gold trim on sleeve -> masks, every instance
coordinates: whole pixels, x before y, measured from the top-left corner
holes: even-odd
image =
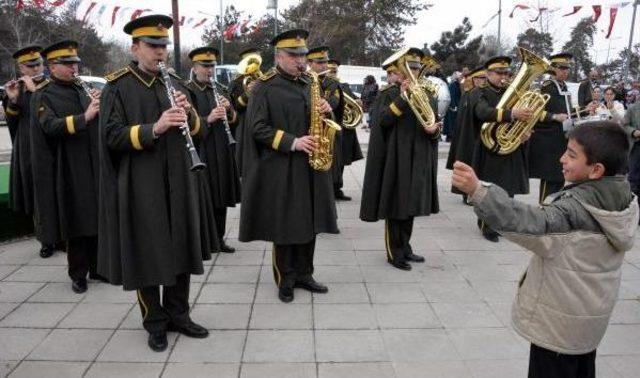
[[[143,148],[140,141],[140,125],[135,125],[130,128],[130,140],[134,149],[139,150],[143,150]]]
[[[272,143],[272,147],[275,151],[276,150],[278,149],[282,139],[284,135],[284,131],[280,130],[277,130]]]

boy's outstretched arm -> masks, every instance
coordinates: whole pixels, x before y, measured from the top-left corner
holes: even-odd
[[[455,162],[452,179],[453,186],[468,194],[474,206],[474,212],[493,229],[499,232],[507,238],[544,257],[549,257],[552,253],[562,248],[556,243],[563,243],[568,239],[559,235],[569,232],[571,228],[571,219],[576,219],[576,210],[579,206],[576,200],[571,197],[547,206],[528,205],[510,198],[503,189],[495,185],[483,185],[480,181],[471,167],[461,162]]]

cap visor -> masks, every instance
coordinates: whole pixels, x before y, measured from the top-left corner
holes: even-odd
[[[59,63],[80,63],[81,61],[81,59],[79,57],[75,56],[69,56],[67,57],[61,57],[56,59],[55,61],[56,61]]]
[[[295,47],[293,48],[280,48],[280,50],[284,51],[291,54],[301,55],[304,54],[306,55],[308,52],[308,48],[306,47]]]
[[[139,40],[143,41],[146,43],[153,45],[161,46],[165,46],[171,44],[169,38],[160,38],[146,37],[142,36],[144,37],[139,37]]]
[[[43,63],[42,62],[42,61],[38,59],[39,60],[33,60],[25,62],[23,64],[29,67],[33,67],[38,66]]]
[[[201,62],[195,62],[193,63],[197,63],[205,67],[214,67],[216,65],[216,61],[207,62],[203,62],[199,61]]]

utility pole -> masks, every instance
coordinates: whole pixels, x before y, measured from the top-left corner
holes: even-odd
[[[219,0],[220,12],[220,16],[219,29],[221,34],[220,35],[220,45],[219,49],[220,53],[220,64],[224,64],[224,37],[223,33],[224,21],[223,4],[223,0]]]
[[[501,0],[499,0],[498,20],[498,34],[497,38],[498,48],[498,55],[500,55],[502,51],[501,44],[501,12],[502,14]]]
[[[174,67],[176,74],[180,75],[181,73],[180,36],[180,22],[179,13],[178,0],[172,0],[172,6],[173,28],[173,33],[174,55]]]
[[[633,43],[634,29],[636,17],[636,13],[637,7],[640,2],[640,0],[636,0],[634,3],[632,20],[629,38],[628,48],[628,52],[623,76],[623,80],[626,80],[628,78],[631,61]]]

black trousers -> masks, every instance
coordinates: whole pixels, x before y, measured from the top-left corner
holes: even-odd
[[[334,193],[336,193],[340,192],[343,186],[344,165],[338,165],[340,166],[336,168],[338,169],[337,177],[334,177],[334,181],[333,185],[334,189]]]
[[[223,208],[215,208],[214,211],[214,217],[216,225],[216,230],[218,234],[221,243],[224,239],[225,232],[226,230],[226,226],[227,208],[225,207]]]
[[[596,378],[596,373],[595,364],[596,350],[586,354],[576,355],[569,355],[559,353],[531,344],[528,377],[531,378]]]
[[[399,262],[406,261],[407,256],[413,253],[412,249],[410,245],[410,240],[412,233],[414,219],[413,217],[403,220],[385,219],[385,245],[388,262]]]
[[[564,182],[560,182],[544,180],[540,179],[539,203],[542,204],[544,200],[548,195],[556,193],[560,191],[564,186]]]
[[[85,236],[81,237],[75,237],[68,240],[67,254],[68,268],[68,275],[73,281],[87,277],[87,273],[96,274],[97,258],[97,244],[98,240],[97,236]]]
[[[272,261],[274,277],[276,283],[279,288],[284,287],[293,287],[296,281],[311,277],[314,271],[313,261],[315,248],[315,236],[312,241],[304,244],[297,244],[283,245],[274,243],[272,251]]]
[[[183,324],[189,321],[189,301],[190,275],[187,273],[176,276],[175,286],[162,286],[162,299],[160,296],[160,286],[145,287],[137,290],[138,302],[142,315],[144,328],[150,333],[166,331],[169,323],[179,324]]]

